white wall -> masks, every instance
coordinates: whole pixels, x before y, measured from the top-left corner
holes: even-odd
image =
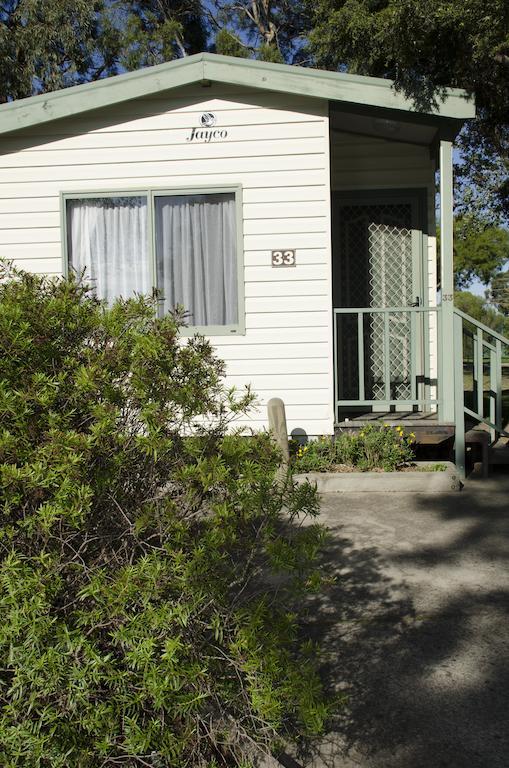
[[[316,100],[254,91],[248,93],[214,83],[210,88],[195,87],[136,101],[0,139],[0,258],[10,258],[21,267],[38,273],[62,274],[62,251],[59,200],[60,192],[121,191],[151,187],[198,186],[230,183],[243,185],[246,316],[246,336],[211,338],[221,356],[227,361],[228,383],[241,386],[250,381],[261,403],[249,422],[254,428],[265,426],[266,400],[278,395],[286,402],[289,430],[299,427],[313,435],[333,432],[329,148],[327,103]],[[190,144],[186,139],[203,111],[213,111],[218,117],[217,128],[228,128],[228,137],[224,141]],[[297,249],[297,268],[277,269],[270,267],[270,250],[289,247]]]

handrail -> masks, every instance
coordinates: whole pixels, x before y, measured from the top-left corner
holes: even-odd
[[[493,329],[467,314],[458,308],[454,307],[454,313],[458,315],[471,324],[479,328],[484,332],[489,334],[500,341],[504,344],[509,346],[509,339]]]
[[[455,463],[461,475],[465,477],[465,415],[488,426],[491,442],[495,442],[501,434],[508,435],[504,428],[502,408],[503,385],[502,376],[502,346],[509,346],[509,339],[488,326],[454,307],[453,321],[454,325],[454,342],[455,418]],[[464,381],[465,357],[464,350],[465,322],[474,328],[467,333],[473,344],[472,359],[467,362],[473,369],[472,403],[465,404],[466,391]],[[484,380],[486,366],[488,368],[489,388],[485,391]],[[489,415],[485,413],[485,399],[489,400]],[[485,353],[488,353],[489,363],[485,362]],[[487,341],[485,336],[490,336],[493,343]]]
[[[353,313],[357,314],[388,313],[393,313],[397,312],[401,313],[408,312],[425,312],[432,311],[439,312],[441,308],[438,304],[433,306],[406,306],[384,307],[351,307],[334,308],[334,314],[346,314]]]
[[[348,307],[334,308],[335,408],[338,417],[340,407],[377,405],[389,408],[395,405],[431,409],[439,404],[438,395],[433,396],[434,392],[438,392],[438,382],[431,381],[429,355],[422,352],[430,346],[430,325],[426,318],[437,316],[437,336],[441,335],[439,329],[441,306],[400,306],[396,307]],[[368,373],[365,369],[365,352],[373,343],[371,332],[365,332],[364,320],[366,316],[377,317],[377,332],[380,369],[376,382],[377,392],[367,392]],[[402,343],[401,329],[394,329],[391,318],[407,315],[408,319],[407,339],[405,347],[406,372],[404,380],[399,381],[391,369],[391,351],[394,356],[394,346]],[[341,387],[338,361],[341,357],[340,351],[345,344],[350,348],[349,359],[357,360],[357,365],[350,370],[356,370],[355,381],[349,382],[348,390],[339,395]],[[350,316],[351,320],[346,337],[344,331],[338,333],[339,318]]]
[[[483,423],[492,429],[497,429],[496,425],[487,418],[482,418],[478,420]],[[470,416],[477,419],[478,415],[466,407],[465,408],[465,413]],[[503,436],[509,437],[509,433],[504,429],[500,430],[500,434],[505,435]]]
[[[348,307],[334,308],[335,410],[338,417],[340,407],[379,405],[387,408],[397,405],[419,408],[431,408],[443,405],[444,387],[442,379],[448,372],[449,365],[454,365],[454,395],[455,461],[460,474],[465,475],[465,443],[466,417],[487,426],[492,444],[501,435],[509,434],[504,428],[504,416],[502,409],[504,358],[503,347],[509,348],[509,338],[458,309],[453,308],[454,353],[453,360],[442,361],[442,309],[440,305],[412,307]],[[425,318],[437,317],[438,364],[439,368],[436,380],[430,376],[430,322]],[[404,376],[398,380],[391,369],[391,353],[406,337]],[[379,362],[375,380],[365,368],[365,350],[371,349],[373,328],[375,329]],[[339,353],[344,343],[353,366],[352,381],[341,379],[338,367]],[[473,368],[473,386],[471,394],[464,386],[465,365]],[[393,323],[391,317],[407,314],[409,318],[407,327],[398,329]],[[469,337],[473,353],[465,359],[464,338]],[[351,319],[339,331],[340,319],[349,315]],[[370,316],[379,318],[367,324],[365,319]],[[366,384],[370,380],[371,392]],[[376,392],[372,382],[376,381]]]

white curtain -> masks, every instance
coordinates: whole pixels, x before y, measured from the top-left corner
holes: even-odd
[[[164,308],[166,312],[179,304],[189,313],[189,325],[223,325],[238,323],[238,295],[235,220],[235,195],[230,193],[215,194],[179,196],[156,196],[155,202],[156,255],[157,261],[158,286],[164,298]]]
[[[152,283],[147,248],[147,198],[133,197],[102,198],[67,200],[67,213],[68,251],[71,267],[79,273],[85,271],[85,279],[92,284],[98,297],[106,300],[110,304],[118,297],[128,298],[136,294],[146,294],[152,291]]]

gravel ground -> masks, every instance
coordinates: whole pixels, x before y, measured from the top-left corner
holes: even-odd
[[[509,766],[509,475],[498,475],[487,480],[470,480],[462,492],[429,495],[400,493],[374,494],[329,494],[322,496],[322,521],[330,528],[331,538],[325,556],[328,569],[337,580],[324,599],[311,610],[308,630],[322,645],[325,678],[330,689],[344,694],[347,700],[318,749],[284,762],[315,768],[500,768]]]

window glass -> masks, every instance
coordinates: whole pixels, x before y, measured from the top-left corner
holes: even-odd
[[[155,196],[155,231],[157,274],[158,287],[164,298],[164,311],[168,311],[181,304],[189,314],[188,323],[195,326],[238,324],[238,293],[235,200],[234,192],[221,194],[159,195]]]
[[[119,196],[118,197],[86,198],[67,200],[66,206],[67,226],[67,245],[69,264],[78,274],[84,272],[85,277],[93,286],[98,297],[112,303],[116,297],[128,298],[136,294],[152,293],[152,280],[147,243],[147,196]]]

